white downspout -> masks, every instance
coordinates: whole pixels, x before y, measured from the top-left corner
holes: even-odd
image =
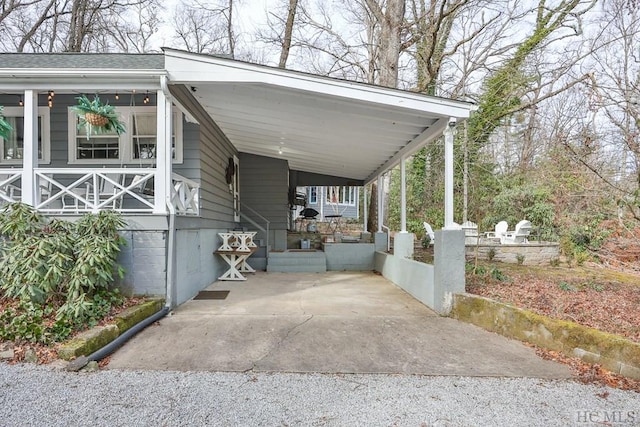
[[[158,148],[163,148],[163,150],[158,150],[158,166],[162,162],[164,173],[162,181],[156,176],[155,186],[156,196],[156,210],[160,202],[169,212],[168,222],[167,249],[166,290],[166,298],[165,305],[171,309],[175,303],[176,261],[175,238],[176,238],[175,215],[175,209],[171,200],[170,187],[172,184],[172,149],[171,138],[172,132],[171,95],[168,88],[166,76],[161,76],[161,90],[158,91],[157,103],[158,113],[160,113],[161,102],[163,114],[158,114],[158,125],[157,129],[158,141]],[[165,187],[160,191],[163,199],[159,200],[158,190],[160,186]],[[164,140],[164,145],[160,146],[160,134]]]

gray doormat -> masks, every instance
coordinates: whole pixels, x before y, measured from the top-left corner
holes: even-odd
[[[200,291],[194,298],[194,300],[222,300],[226,299],[230,291],[228,290],[215,290],[211,291]]]

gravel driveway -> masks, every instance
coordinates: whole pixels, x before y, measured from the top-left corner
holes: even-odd
[[[90,373],[73,373],[29,365],[11,366],[0,363],[0,426],[250,426],[461,426],[592,426],[609,421],[608,425],[625,426],[640,425],[640,394],[578,383],[568,380],[543,380],[532,378],[480,378],[404,375],[355,375],[235,373],[107,370]]]

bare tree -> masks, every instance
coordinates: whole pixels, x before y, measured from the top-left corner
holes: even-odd
[[[640,50],[640,13],[625,0],[609,0],[602,14],[598,40],[601,44],[600,48],[594,49],[590,57],[594,71],[589,82],[587,99],[591,114],[591,126],[575,139],[565,142],[565,146],[570,149],[576,159],[606,183],[617,196],[619,205],[626,207],[628,212],[640,222]]]
[[[193,52],[206,53],[225,53],[233,56],[235,52],[235,35],[233,29],[233,0],[224,0],[216,3],[212,6],[200,1],[188,1],[180,3],[175,7],[172,22],[176,35],[174,39],[181,47]]]
[[[0,41],[3,50],[20,52],[29,51],[44,52],[67,51],[73,52],[90,51],[130,50],[130,46],[125,47],[110,37],[120,33],[131,33],[133,24],[122,17],[129,15],[124,11],[131,10],[139,11],[156,4],[157,0],[37,0],[28,1],[12,0],[2,2],[0,8],[1,35]],[[136,31],[148,39],[150,29],[144,29],[139,21],[140,26]],[[147,23],[153,22],[155,16],[149,16]],[[135,50],[146,49],[145,45],[139,46]]]
[[[292,41],[292,37],[298,1],[299,0],[289,0],[289,5],[288,10],[287,17],[284,29],[284,35],[282,41],[282,48],[281,52],[278,66],[281,68],[286,68],[286,65],[290,50]]]

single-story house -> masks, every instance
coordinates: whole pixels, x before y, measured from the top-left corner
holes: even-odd
[[[468,117],[473,106],[468,103],[232,60],[228,58],[168,49],[156,54],[28,53],[0,53],[0,105],[14,130],[7,140],[0,138],[0,198],[4,202],[21,201],[48,215],[74,218],[83,213],[111,209],[121,211],[127,224],[124,234],[128,242],[119,259],[127,271],[125,282],[135,293],[165,295],[172,307],[189,299],[220,277],[227,267],[214,253],[220,244],[219,233],[240,228],[257,231],[258,250],[248,261],[256,269],[267,269],[270,251],[285,251],[290,207],[289,195],[298,187],[326,186],[357,187],[373,182],[422,146],[440,137],[449,128]],[[111,132],[92,134],[79,125],[79,116],[71,109],[83,94],[114,106],[127,130],[123,133]],[[453,223],[453,179],[446,183],[446,224]],[[452,136],[448,141],[447,168],[452,177]]]
[[[324,220],[329,215],[339,215],[343,218],[348,219],[358,219],[360,214],[359,197],[359,186],[309,186],[307,187],[298,187],[298,193],[302,192],[306,197],[306,206],[314,209],[319,212],[318,220]]]

